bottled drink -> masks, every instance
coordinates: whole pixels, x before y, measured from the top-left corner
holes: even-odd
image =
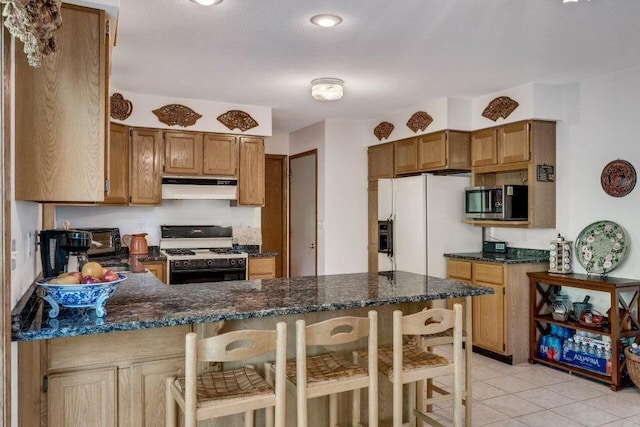
[[[604,357],[606,360],[606,372],[607,374],[611,374],[612,370],[612,363],[611,361],[612,357],[610,349],[606,349],[604,353]]]

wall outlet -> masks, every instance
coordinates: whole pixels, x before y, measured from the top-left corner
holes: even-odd
[[[137,231],[145,231],[145,222],[143,221],[138,221],[137,224]]]
[[[27,232],[26,239],[26,255],[27,259],[32,257],[33,253],[34,244],[33,239],[33,235],[31,232]]]

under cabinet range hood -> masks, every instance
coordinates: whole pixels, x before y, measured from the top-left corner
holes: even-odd
[[[186,199],[237,200],[237,179],[233,178],[203,177],[205,178],[179,177],[163,177],[162,182],[162,199]]]

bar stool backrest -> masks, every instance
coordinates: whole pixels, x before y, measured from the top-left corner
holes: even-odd
[[[248,359],[267,353],[276,349],[278,332],[275,330],[239,330],[225,333],[221,335],[198,340],[196,348],[198,362],[227,362]],[[196,340],[196,334],[192,334],[192,338]]]
[[[435,308],[418,312],[418,313],[402,316],[402,335],[427,335],[440,333],[452,329],[455,325],[455,311],[439,308]]]

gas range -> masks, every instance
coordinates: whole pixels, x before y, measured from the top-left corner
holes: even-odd
[[[242,280],[246,280],[247,257],[246,253],[234,250],[232,246],[232,228],[217,226],[169,226],[163,225],[161,229],[160,251],[168,258],[168,284],[180,284]]]

